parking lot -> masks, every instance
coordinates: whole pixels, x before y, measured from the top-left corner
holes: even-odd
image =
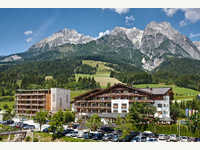
[[[66,126],[68,125],[63,126],[65,130],[61,133],[59,133],[60,138],[61,137],[67,137],[85,139],[89,139],[104,142],[200,142],[200,138],[196,138],[184,136],[178,136],[175,134],[168,135],[164,134],[155,134],[150,131],[139,132],[135,131],[130,132],[130,134],[124,137],[122,137],[122,132],[118,130],[114,130],[113,128],[105,126],[102,127],[96,131],[91,131],[88,129],[80,129],[78,123],[75,123],[71,125],[73,126]],[[0,122],[0,124],[14,128],[17,130],[26,130],[34,132],[35,131],[40,131],[39,125],[38,123],[34,123],[33,120],[7,120],[9,121],[4,121]],[[50,130],[50,126],[47,122],[46,124],[42,125],[41,131],[49,134],[53,134],[55,132]]]

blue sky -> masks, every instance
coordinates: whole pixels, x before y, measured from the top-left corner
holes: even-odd
[[[148,23],[152,21],[156,21],[158,22],[165,21],[170,22],[173,27],[190,38],[191,40],[196,41],[200,40],[200,9],[156,9],[138,8],[134,9],[122,8],[108,9],[92,8],[88,9],[84,8],[80,9],[76,8],[52,9],[43,8],[45,9],[24,9],[20,8],[14,9],[8,9],[0,8],[0,55],[5,55],[22,52],[26,51],[30,46],[58,31],[66,27],[67,28],[74,29],[81,33],[95,37],[98,37],[100,32],[104,32],[107,30],[112,30],[116,26],[120,26],[128,28],[135,27],[143,30]]]

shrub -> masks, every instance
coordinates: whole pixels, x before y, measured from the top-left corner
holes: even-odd
[[[33,140],[33,142],[38,142],[39,141],[38,138],[35,137]]]
[[[29,142],[31,139],[30,135],[29,137],[28,135],[25,139],[26,142]]]

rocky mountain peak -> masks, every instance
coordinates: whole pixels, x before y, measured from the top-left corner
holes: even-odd
[[[64,28],[64,29],[60,31],[55,33],[48,37],[42,40],[36,44],[34,45],[30,48],[31,50],[37,48],[42,48],[46,46],[48,43],[48,45],[50,48],[58,46],[69,43],[70,44],[84,44],[89,42],[95,39],[89,36],[86,36],[77,32],[76,30],[72,30],[67,28]]]

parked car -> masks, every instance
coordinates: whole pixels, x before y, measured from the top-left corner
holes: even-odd
[[[23,123],[24,122],[17,122],[16,124],[16,128],[22,128],[26,125],[28,125]]]
[[[9,125],[14,123],[14,121],[12,120],[8,120],[4,121],[1,121],[1,124],[5,125]]]
[[[47,132],[45,133],[49,132],[49,127],[45,128],[41,131],[43,132]]]
[[[171,134],[168,141],[177,142],[178,140],[176,135],[175,134]]]
[[[72,129],[67,129],[63,131],[63,135],[65,135],[69,133],[75,131]]]
[[[115,130],[111,127],[103,126],[105,127],[101,127],[100,130],[100,132],[105,133],[111,133]]]
[[[132,142],[146,142],[147,141],[145,136],[138,136],[134,137],[131,141]]]
[[[90,132],[89,135],[90,139],[97,140],[102,140],[102,138],[104,134],[100,132]]]
[[[158,139],[156,138],[149,138],[148,137],[147,142],[158,142]]]
[[[142,137],[143,136],[151,138],[155,137],[155,134],[150,131],[145,131],[142,133]]]
[[[158,137],[159,140],[162,141],[166,141],[168,139],[167,135],[163,134],[159,134]]]
[[[89,139],[89,132],[84,132],[83,135],[84,140],[85,139]]]
[[[181,142],[188,142],[188,137],[184,136],[181,136],[180,139]]]
[[[78,131],[72,131],[71,134],[72,132],[71,137],[78,137]]]
[[[112,138],[112,142],[118,142],[119,140],[119,135],[117,134],[113,134]]]
[[[200,142],[200,138],[195,138],[195,142]]]
[[[75,129],[77,129],[80,125],[78,123],[74,123],[73,125],[72,123],[72,128]]]
[[[104,134],[104,136],[102,138],[103,141],[111,141],[113,136],[113,134]]]
[[[22,127],[24,128],[22,129],[26,130],[35,129],[35,126],[33,125],[26,125]]]

